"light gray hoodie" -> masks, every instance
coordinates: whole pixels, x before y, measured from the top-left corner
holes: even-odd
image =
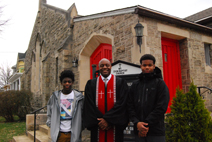
[[[51,132],[51,136],[52,142],[56,142],[59,133],[60,127],[60,101],[61,91],[55,91],[50,98],[47,105],[47,121],[46,123],[49,128],[50,126]],[[74,94],[73,110],[72,114],[71,133],[71,142],[81,142],[82,121],[82,117],[83,101],[84,96],[79,92],[75,90],[73,90]]]

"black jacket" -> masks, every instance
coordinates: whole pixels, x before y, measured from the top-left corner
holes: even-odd
[[[117,77],[116,78],[116,103],[115,103],[113,108],[108,111],[103,115],[96,106],[96,88],[97,78],[88,81],[85,88],[85,96],[83,110],[83,123],[84,127],[91,131],[91,142],[96,142],[98,137],[98,126],[99,120],[98,122],[97,118],[104,118],[111,126],[115,126],[115,142],[122,142],[123,140],[123,131],[126,127],[129,121],[127,113],[127,99],[129,91],[128,89],[127,82],[121,78]]]
[[[144,122],[148,123],[149,131],[146,135],[157,136],[165,136],[164,115],[167,109],[169,100],[169,93],[168,88],[162,78],[161,71],[160,69],[156,67],[153,73],[149,73],[147,74],[141,73],[139,76],[139,80],[135,81],[132,85],[130,89],[129,97],[128,102],[128,110],[130,121],[134,122],[134,131],[136,135],[138,133],[137,128],[137,123],[140,122]]]

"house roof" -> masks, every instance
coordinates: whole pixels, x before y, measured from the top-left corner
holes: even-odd
[[[212,34],[212,28],[189,21],[185,19],[180,18],[167,14],[154,10],[138,5],[137,6],[129,7],[121,9],[113,10],[114,11],[109,11],[101,13],[94,14],[92,15],[75,17],[74,20],[74,22],[78,22],[86,20],[94,19],[104,17],[112,16],[121,14],[134,13],[138,14],[142,16],[148,17],[160,20],[169,22],[170,23],[175,24],[189,28],[194,29],[199,31],[208,33]]]
[[[134,13],[135,9],[137,6],[133,6],[131,7],[130,7],[119,9],[114,10],[110,11],[108,11],[100,13],[93,14],[89,15],[83,16],[74,17],[74,22],[77,22],[87,20],[99,18],[104,17],[119,15],[121,14]]]
[[[18,53],[18,56],[19,60],[22,59],[24,59],[26,54],[24,53]]]
[[[8,82],[11,83],[15,81],[20,77],[21,77],[22,73],[16,73],[14,74],[9,78]]]
[[[197,22],[208,18],[212,17],[212,7],[209,8],[194,14],[183,19],[193,22]]]
[[[139,6],[135,9],[135,13],[139,14],[140,15],[145,16],[156,19],[169,22],[170,23],[179,25],[185,27],[192,29],[198,30],[199,31],[208,33],[212,34],[212,28],[202,25],[192,22],[191,22],[187,20],[176,17],[171,15],[165,14],[164,13],[153,10],[140,6]]]
[[[15,65],[11,67],[12,69],[16,69],[16,65]]]

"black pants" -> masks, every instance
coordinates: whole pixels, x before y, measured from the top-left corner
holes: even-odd
[[[135,142],[166,142],[165,137],[166,136],[153,136],[141,137],[139,138],[137,134],[135,137]]]

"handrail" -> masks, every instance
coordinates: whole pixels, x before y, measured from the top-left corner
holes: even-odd
[[[42,107],[30,113],[31,114],[32,114],[45,108],[46,107],[47,107],[47,105],[43,107]]]
[[[36,142],[36,112],[37,112],[47,107],[47,105],[45,106],[40,108],[30,113],[30,114],[34,114],[34,142]]]
[[[200,89],[203,88],[207,89],[207,92],[209,90],[212,94],[212,89],[205,86],[199,86],[201,87],[196,87],[198,88],[198,92],[201,97],[202,97],[202,94],[206,92],[206,91],[201,94],[200,93]],[[204,97],[203,96],[203,98],[204,98]]]

